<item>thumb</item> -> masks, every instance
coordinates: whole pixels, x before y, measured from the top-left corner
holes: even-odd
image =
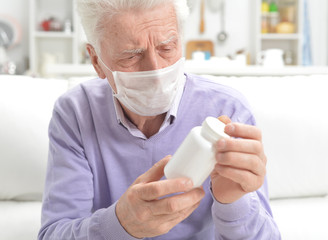
[[[160,180],[164,175],[164,168],[168,162],[171,158],[171,155],[169,155],[165,157],[152,166],[149,170],[140,176],[136,179],[135,184],[151,182]]]
[[[227,125],[228,124],[232,122],[230,118],[229,117],[225,115],[222,115],[218,117],[218,121],[219,120],[225,124]]]

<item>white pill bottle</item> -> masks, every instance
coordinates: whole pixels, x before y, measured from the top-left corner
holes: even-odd
[[[182,177],[186,177],[192,180],[195,187],[200,187],[214,169],[216,163],[215,156],[215,149],[214,145],[220,138],[229,138],[228,134],[224,133],[225,124],[216,118],[212,117],[208,117],[203,121],[202,126],[194,127],[189,133],[183,142],[172,157],[164,169],[164,173],[167,179],[170,179]]]

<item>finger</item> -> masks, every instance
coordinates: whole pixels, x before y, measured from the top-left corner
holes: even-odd
[[[166,214],[158,216],[152,221],[148,223],[148,227],[151,229],[155,229],[155,235],[162,235],[166,233],[179,223],[185,219],[199,206],[200,202],[196,203],[196,204],[189,208],[187,208],[181,211],[174,214]]]
[[[135,187],[136,192],[141,199],[147,201],[151,201],[165,196],[171,194],[182,192],[186,192],[191,190],[193,186],[193,184],[191,180],[187,178],[178,178],[176,179],[171,179],[159,181],[157,181],[139,185]]]
[[[261,141],[262,139],[262,134],[259,128],[255,127],[255,126],[238,123],[230,123],[226,125],[225,129],[225,133],[226,133],[232,137],[243,138],[248,139],[252,139]]]
[[[216,170],[220,175],[233,181],[237,183],[241,186],[242,190],[246,192],[251,192],[256,190],[260,188],[262,185],[264,181],[264,176],[260,176],[256,175],[251,172],[239,169],[233,168],[227,166],[219,165],[220,166],[216,166]]]
[[[182,211],[182,210],[190,208],[196,204],[201,201],[201,200],[205,195],[205,191],[201,188],[195,188],[188,192],[180,194],[166,198],[161,199],[150,203],[150,209],[154,215],[172,214],[178,212]]]
[[[135,184],[138,183],[144,183],[156,181],[160,180],[164,175],[164,168],[170,159],[172,157],[169,155],[159,161],[155,164],[145,173],[140,176],[136,179]]]
[[[216,151],[219,152],[230,152],[228,151],[245,153],[260,155],[263,151],[263,147],[261,142],[257,140],[247,139],[241,139],[227,138],[223,138],[218,141],[216,145]]]
[[[225,115],[222,115],[218,117],[219,120],[225,124],[228,124],[232,122],[230,118],[229,117]]]
[[[223,165],[228,167],[235,168],[243,170],[246,170],[255,174],[259,176],[261,176],[265,174],[265,166],[261,159],[256,155],[234,152],[227,152],[223,153],[219,153],[216,155],[216,159],[218,164],[215,166],[215,170],[218,166],[218,168]]]
[[[199,202],[190,207],[191,208],[187,208],[175,214],[169,215],[163,215],[161,226],[165,229],[167,229],[169,230],[181,222],[192,214],[198,207],[200,203],[201,202]]]

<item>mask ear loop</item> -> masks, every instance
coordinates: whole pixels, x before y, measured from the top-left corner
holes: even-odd
[[[116,72],[111,70],[103,61],[101,57],[100,58],[100,54],[97,53],[97,56],[99,60],[104,66],[104,67],[112,73],[114,82],[115,82],[115,78]],[[111,88],[113,93],[116,95],[117,94],[114,90],[114,89],[108,81],[108,85],[109,84]]]
[[[104,67],[112,73],[114,73],[114,71],[113,71],[105,64],[101,58],[102,57],[99,57],[98,53],[97,56],[100,61],[104,66]]]

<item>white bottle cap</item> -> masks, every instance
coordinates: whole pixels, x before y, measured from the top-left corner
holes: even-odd
[[[214,143],[220,139],[221,138],[227,138],[231,137],[224,132],[225,124],[221,122],[221,121],[214,117],[208,117],[203,121],[202,125],[202,129],[201,134],[208,140],[213,143]]]

